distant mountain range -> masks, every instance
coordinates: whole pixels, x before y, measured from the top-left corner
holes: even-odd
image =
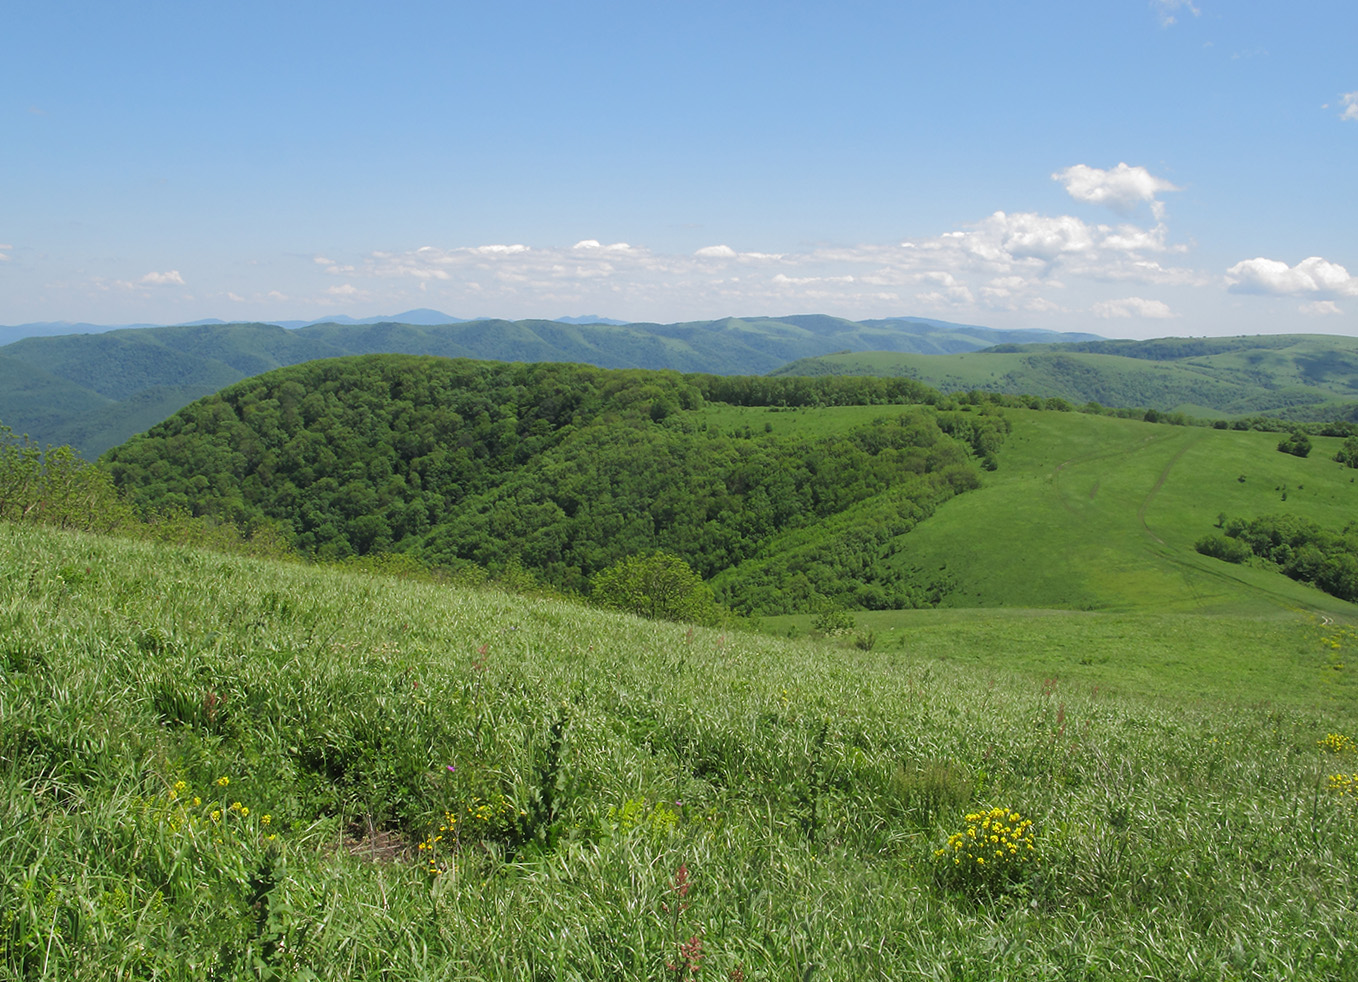
[[[894,318],[857,322],[820,314],[775,318],[738,318],[671,324],[618,324],[590,317],[553,321],[455,320],[437,311],[417,310],[386,320],[340,323],[333,319],[291,327],[254,323],[106,329],[28,337],[0,347],[0,422],[40,443],[69,444],[92,457],[155,424],[186,404],[248,376],[313,359],[372,353],[428,354],[505,361],[579,362],[610,368],[647,368],[718,374],[766,374],[794,360],[845,351],[883,351],[943,354],[973,351],[999,344],[1098,340],[1095,335],[1032,331],[1005,331],[920,318]]]
[[[352,325],[376,324],[393,322],[429,326],[467,322],[467,318],[456,317],[428,308],[419,308],[396,314],[357,319],[344,315],[337,315],[309,320],[276,320],[261,322],[289,329],[295,329],[325,323]],[[111,325],[100,325],[82,322],[35,322],[10,326],[0,325],[0,346],[30,337],[46,337],[70,334],[92,334],[118,330],[171,326],[146,323]],[[595,315],[581,315],[556,318],[556,322],[573,325],[602,324],[621,326],[628,322]],[[180,326],[216,326],[234,323],[214,318],[192,321]]]

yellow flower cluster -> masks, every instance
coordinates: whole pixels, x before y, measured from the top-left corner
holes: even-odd
[[[452,812],[445,812],[444,824],[440,827],[437,833],[430,833],[418,846],[418,850],[422,853],[426,853],[427,871],[430,875],[440,875],[447,869],[453,868],[451,862],[444,863],[437,854],[441,851],[439,845],[444,839],[444,833],[456,834],[458,817]]]
[[[1358,751],[1358,744],[1351,738],[1345,735],[1337,733],[1329,733],[1321,740],[1317,742],[1320,748],[1332,753],[1350,753]]]
[[[228,825],[228,820],[234,819],[232,838],[251,828],[251,824],[240,821],[250,818],[251,808],[238,800],[227,806],[224,801],[205,801],[201,796],[192,794],[186,781],[178,780],[169,787],[164,797],[147,802],[146,811],[150,817],[172,834],[195,834],[195,823],[205,818],[223,835]],[[265,814],[257,818],[259,839],[264,842],[276,841],[277,834],[267,831],[272,821],[271,815]],[[213,782],[218,788],[226,788],[231,781],[224,775]]]
[[[944,847],[936,851],[935,856],[946,862],[951,859],[949,873],[970,883],[993,883],[1009,878],[1037,860],[1037,852],[1032,821],[1023,817],[1018,811],[997,807],[985,812],[970,813],[965,816],[966,826],[962,831],[952,834]]]
[[[1328,787],[1330,791],[1340,795],[1347,795],[1358,798],[1358,774],[1340,774],[1330,774]]]

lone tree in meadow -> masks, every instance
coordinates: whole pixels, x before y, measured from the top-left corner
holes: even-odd
[[[683,558],[661,551],[647,555],[635,555],[621,560],[599,573],[593,580],[591,597],[597,605],[649,618],[704,624],[716,623],[719,612],[712,590]]]

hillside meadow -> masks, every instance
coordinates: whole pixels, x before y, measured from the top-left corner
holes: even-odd
[[[1267,335],[1217,338],[1165,338],[1143,341],[1099,340],[1030,344],[1003,343],[978,351],[930,354],[887,350],[875,351],[847,350],[792,362],[771,374],[782,376],[818,376],[828,374],[911,377],[948,393],[973,390],[1061,398],[1079,405],[1091,401],[1112,407],[1140,407],[1210,418],[1235,418],[1258,414],[1302,420],[1354,419],[1358,403],[1358,339],[1326,335]]]
[[[1163,612],[1154,641],[1166,656],[1216,672],[1258,675],[1249,692],[1127,682],[1116,688],[1033,664],[1021,649],[1097,650],[1128,624],[1119,613],[1029,613],[1024,644],[1013,644],[1017,613],[944,610],[910,614],[908,644],[861,648],[634,619],[567,603],[10,523],[0,526],[0,974],[27,979],[367,978],[372,979],[1342,979],[1358,975],[1358,767],[1356,703],[1342,692],[1322,699],[1307,681],[1358,655],[1353,626],[1295,615],[1312,639],[1274,660],[1249,647],[1190,613]]]

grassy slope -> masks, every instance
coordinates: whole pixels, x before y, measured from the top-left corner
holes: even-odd
[[[1299,335],[1221,340],[1221,351],[1156,360],[1127,354],[1113,342],[1094,352],[1067,345],[1025,346],[1022,350],[929,355],[882,351],[833,354],[794,363],[779,370],[780,375],[813,374],[907,375],[945,391],[981,390],[1064,398],[1079,404],[1092,400],[1113,407],[1141,406],[1201,415],[1242,415],[1284,411],[1304,406],[1305,418],[1320,418],[1358,401],[1358,338]],[[1174,355],[1171,345],[1163,354]],[[1137,350],[1131,342],[1125,350]]]
[[[1248,518],[1283,510],[1340,528],[1358,512],[1358,489],[1353,472],[1328,459],[1341,441],[1317,437],[1311,457],[1301,459],[1277,452],[1277,434],[1167,426],[1074,413],[1006,410],[1015,425],[983,487],[947,502],[929,519],[897,542],[897,561],[926,570],[948,570],[960,585],[943,610],[855,613],[859,627],[876,631],[880,646],[955,660],[985,669],[1002,650],[1006,661],[1030,673],[1146,695],[1189,693],[1204,697],[1226,690],[1245,700],[1277,700],[1279,675],[1290,679],[1286,690],[1308,705],[1344,704],[1356,694],[1355,666],[1324,658],[1322,638],[1358,621],[1358,608],[1265,568],[1228,564],[1196,554],[1192,543],[1213,530],[1219,513]],[[723,407],[708,410],[714,426],[811,431],[862,423],[890,412],[887,406],[784,413]],[[812,616],[766,618],[769,630],[808,629]]]
[[[1325,790],[1326,774],[1358,770],[1358,756],[1325,754],[1316,744],[1328,732],[1356,733],[1355,702],[1316,710],[1289,671],[1270,676],[1277,705],[1248,705],[1223,686],[1210,699],[1126,697],[1016,669],[1005,647],[978,650],[973,628],[936,612],[914,622],[910,649],[867,652],[632,620],[564,605],[0,524],[0,920],[0,973],[50,979],[250,977],[272,969],[284,977],[522,979],[659,978],[681,939],[702,934],[705,976],[755,978],[880,979],[1349,978],[1358,968],[1356,801]],[[972,807],[1017,807],[1036,820],[1040,864],[1018,892],[974,895],[949,884],[934,853]],[[518,812],[550,839],[509,854],[502,843]],[[1051,643],[1079,642],[1080,615],[1036,618]],[[431,852],[414,848],[448,810],[463,823]],[[1348,631],[1314,658],[1354,657],[1358,635]],[[693,886],[677,919],[672,878],[682,862]],[[1186,662],[1198,657],[1192,636],[1158,639]]]

